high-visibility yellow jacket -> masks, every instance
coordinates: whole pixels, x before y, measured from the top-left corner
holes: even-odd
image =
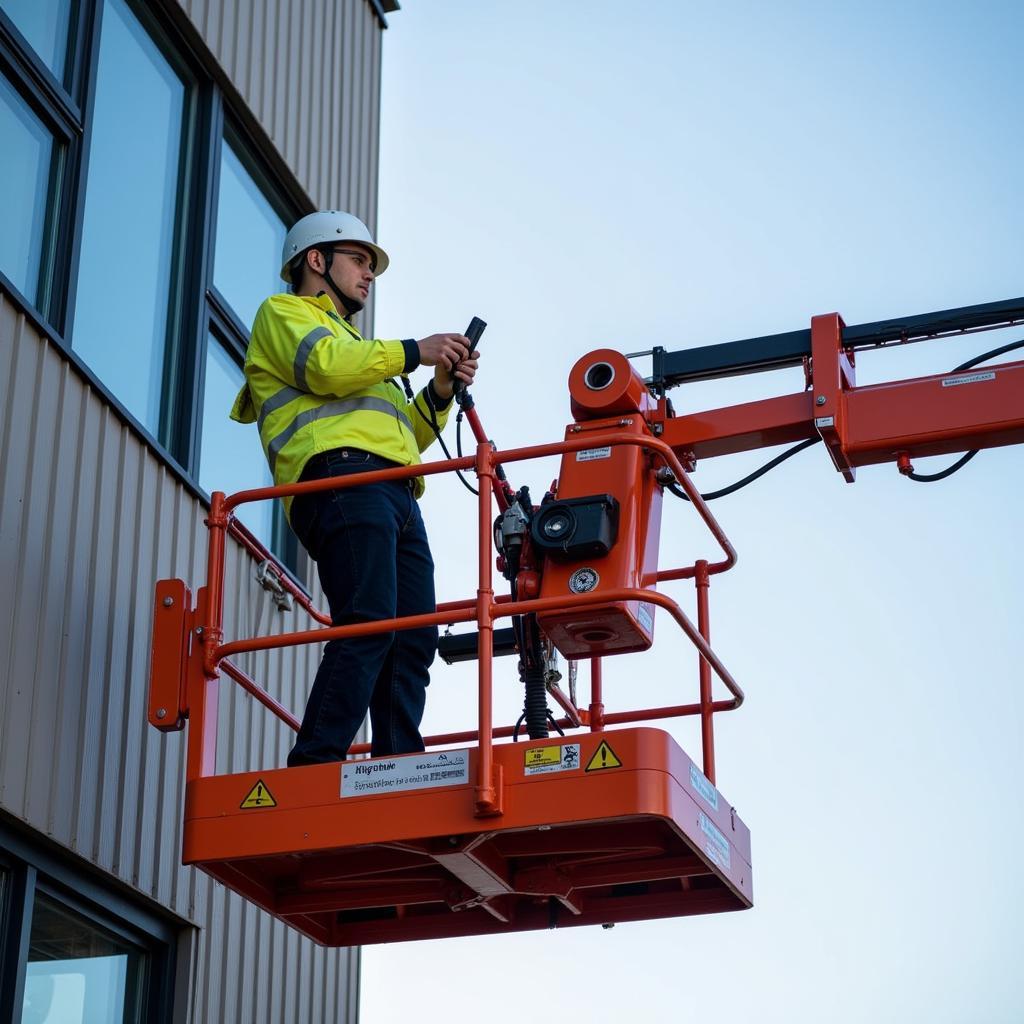
[[[435,437],[430,425],[432,413],[440,430],[447,420],[450,404],[444,408],[426,387],[411,402],[396,377],[413,370],[419,361],[415,342],[365,340],[349,322],[338,316],[329,297],[279,294],[266,299],[257,312],[244,365],[245,381],[231,409],[231,419],[244,423],[257,422],[263,446],[277,486],[298,481],[307,462],[314,455],[340,447],[356,447],[403,465],[416,464]],[[416,478],[415,491],[418,498],[424,490],[423,478]],[[285,512],[290,512],[291,499],[285,499]]]

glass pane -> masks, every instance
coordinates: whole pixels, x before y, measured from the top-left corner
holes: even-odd
[[[287,228],[226,141],[222,146],[214,267],[214,283],[246,328],[251,328],[258,307],[268,295],[287,289],[279,276],[279,261]]]
[[[67,53],[71,6],[70,0],[0,0],[0,6],[58,80],[63,80]]]
[[[273,480],[254,424],[237,424],[228,415],[235,397],[243,382],[243,372],[216,338],[209,337],[207,352],[203,407],[199,483],[209,493],[219,490],[229,493],[245,489],[273,485]],[[269,550],[272,544],[274,502],[269,501],[240,506],[237,515]]]
[[[53,145],[51,136],[4,79],[0,78],[0,218],[4,227],[0,234],[0,268],[29,301],[36,303]]]
[[[158,435],[177,209],[185,90],[183,84],[121,0],[106,0],[103,15],[95,107],[89,156],[82,247],[72,344],[112,392],[154,435]]]
[[[146,958],[143,951],[127,943],[47,896],[38,893],[33,908],[21,1024],[126,1024],[141,1021],[140,997]]]

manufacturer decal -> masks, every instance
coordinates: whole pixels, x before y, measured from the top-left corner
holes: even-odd
[[[600,577],[598,573],[594,568],[586,567],[577,570],[573,573],[568,582],[569,590],[579,595],[593,591],[599,583]]]
[[[576,453],[576,461],[580,462],[584,462],[610,458],[612,450],[610,446],[583,450]]]
[[[702,797],[709,806],[716,810],[718,809],[718,794],[716,789],[710,782],[692,763],[690,766],[690,780],[692,788]]]
[[[637,618],[640,623],[649,634],[653,632],[653,616],[651,607],[645,603],[640,603],[638,606]]]
[[[995,372],[981,372],[977,373],[945,378],[940,382],[943,388],[994,380],[996,376]]]
[[[379,794],[465,784],[469,782],[469,750],[465,749],[432,754],[422,754],[346,762],[342,764],[341,797]]]
[[[580,745],[576,743],[528,749],[524,751],[524,775],[531,775],[565,771],[578,769],[581,765],[580,756]]]
[[[727,870],[731,867],[730,846],[725,836],[703,812],[699,812],[699,825],[706,838],[704,850],[713,863]]]

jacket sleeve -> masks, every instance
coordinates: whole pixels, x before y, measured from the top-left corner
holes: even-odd
[[[327,327],[310,314],[304,303],[288,295],[277,295],[266,300],[260,308],[253,326],[248,362],[301,391],[322,396],[343,397],[402,373],[407,365],[407,348],[402,341],[363,340],[349,335],[344,327]]]
[[[438,434],[443,429],[448,419],[453,402],[450,400],[442,406],[442,401],[434,392],[432,384],[428,383],[415,397],[410,404],[410,417],[419,451],[423,452],[437,439],[431,424],[435,424]]]

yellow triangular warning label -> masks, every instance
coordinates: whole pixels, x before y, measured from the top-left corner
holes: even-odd
[[[585,771],[589,772],[598,770],[622,767],[622,763],[612,750],[606,741],[602,741],[587,765]]]
[[[258,780],[240,805],[241,809],[264,808],[277,806],[276,800],[273,797],[262,780]]]

